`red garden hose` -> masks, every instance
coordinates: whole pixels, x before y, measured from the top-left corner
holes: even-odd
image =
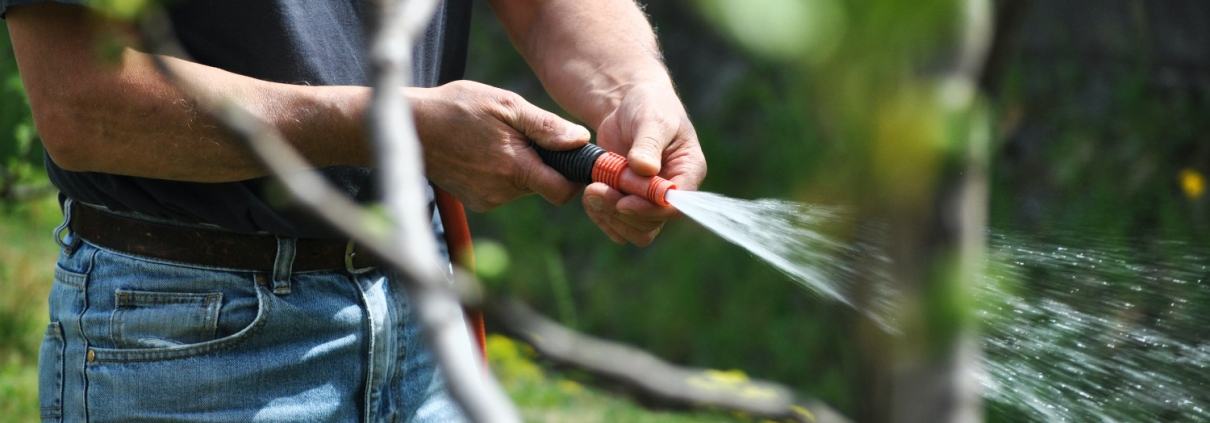
[[[445,237],[452,264],[473,272],[475,267],[472,240],[464,208],[461,202],[452,195],[433,185],[437,207],[444,229]],[[486,336],[482,312],[476,308],[464,307],[469,327],[478,345],[480,356],[485,366],[487,362],[486,349]]]

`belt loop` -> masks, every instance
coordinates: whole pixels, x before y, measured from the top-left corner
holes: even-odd
[[[273,276],[272,281],[274,293],[278,295],[286,295],[290,293],[290,284],[293,262],[295,260],[296,246],[296,238],[277,236],[277,254],[274,263]]]
[[[64,220],[54,231],[54,237],[55,241],[62,249],[65,255],[70,257],[78,247],[81,241],[79,237],[75,236],[74,231],[70,231],[70,225],[74,203],[74,199],[66,198],[63,206]],[[63,233],[70,232],[66,235]]]

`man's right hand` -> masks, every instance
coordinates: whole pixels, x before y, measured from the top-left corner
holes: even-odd
[[[565,204],[575,196],[581,187],[544,164],[530,145],[530,141],[547,149],[559,151],[577,148],[588,142],[590,135],[588,130],[529,103],[515,93],[470,81],[458,81],[434,88],[407,88],[406,92],[411,101],[424,152],[426,175],[433,183],[449,192],[474,211],[487,211],[528,193],[537,193],[556,205]]]

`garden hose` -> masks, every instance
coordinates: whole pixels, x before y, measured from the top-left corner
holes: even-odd
[[[565,151],[554,151],[543,148],[534,144],[533,147],[544,162],[574,182],[585,184],[601,182],[628,194],[641,196],[660,206],[670,206],[665,197],[667,191],[677,187],[671,181],[657,176],[646,177],[636,174],[629,168],[627,159],[615,153],[609,152],[594,144],[589,143],[579,148]]]
[[[464,208],[461,202],[447,192],[433,185],[435,200],[443,226],[451,263],[472,272],[475,266],[472,240]],[[483,316],[480,309],[463,306],[467,318],[469,329],[477,343],[479,354],[485,366],[487,362],[486,351],[486,337]]]

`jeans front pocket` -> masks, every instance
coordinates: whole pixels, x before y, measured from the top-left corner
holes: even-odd
[[[119,290],[115,291],[115,305],[110,324],[113,341],[118,348],[165,348],[209,341],[215,339],[223,297],[223,293],[187,293]]]
[[[62,418],[62,411],[64,372],[64,352],[65,344],[61,326],[58,321],[49,323],[39,353],[39,397],[40,413],[42,422],[60,422]]]

